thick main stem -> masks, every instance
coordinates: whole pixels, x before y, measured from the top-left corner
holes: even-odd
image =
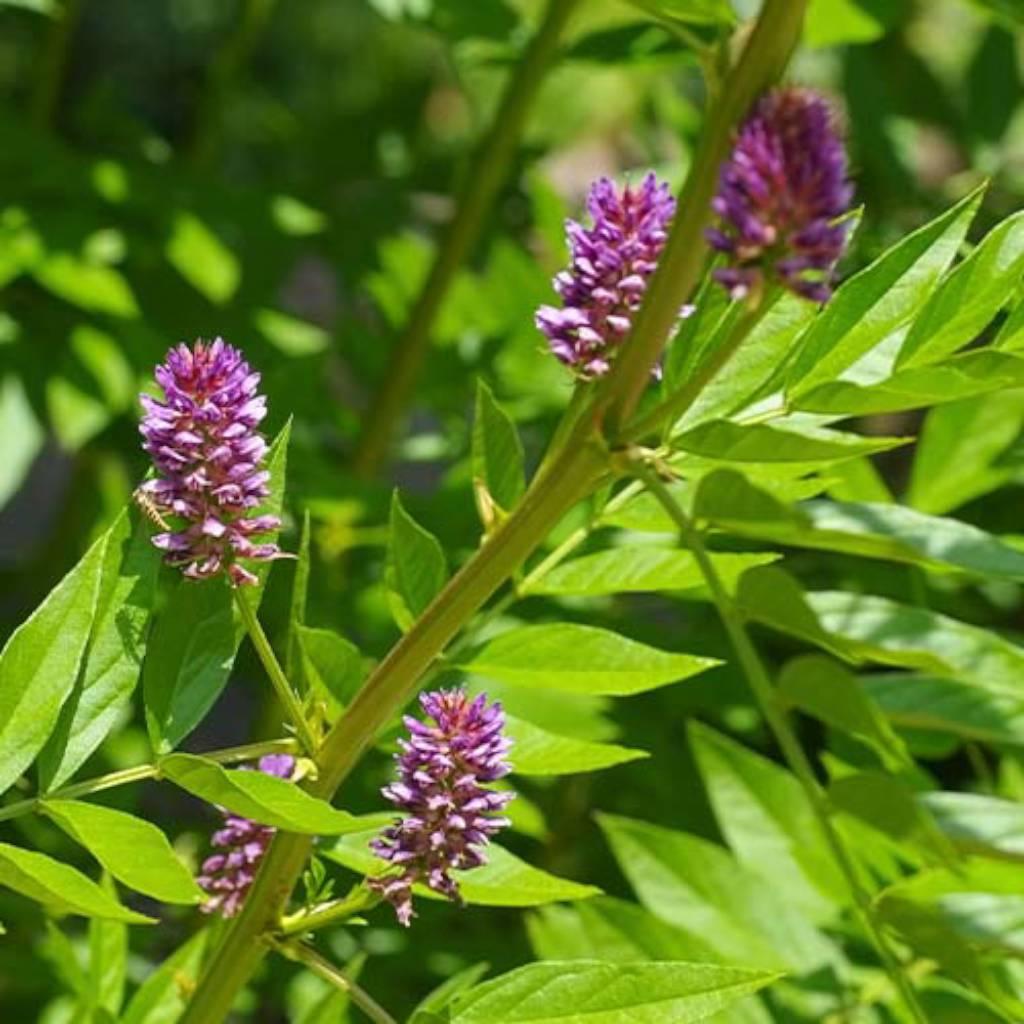
[[[486,215],[509,172],[529,108],[554,57],[567,22],[579,0],[550,0],[545,18],[510,80],[492,125],[467,173],[454,215],[439,246],[436,256],[404,329],[391,354],[380,389],[369,406],[366,420],[353,460],[353,469],[362,476],[372,476],[386,455],[389,444],[418,379],[430,344],[432,329],[457,272],[478,237]]]
[[[235,589],[236,603],[244,624],[257,653],[270,679],[275,692],[296,732],[305,751],[311,758],[316,752],[318,743],[307,720],[302,706],[283,670],[263,629],[243,590]]]
[[[747,680],[752,693],[780,748],[787,763],[802,787],[832,855],[848,886],[858,915],[898,993],[911,1017],[920,1024],[927,1024],[927,1020],[901,964],[875,918],[870,897],[860,883],[853,857],[832,820],[827,800],[818,782],[812,765],[776,698],[776,692],[765,666],[748,633],[743,615],[727,591],[705,547],[699,531],[654,470],[642,462],[637,462],[636,472],[678,527],[682,540],[694,556]]]

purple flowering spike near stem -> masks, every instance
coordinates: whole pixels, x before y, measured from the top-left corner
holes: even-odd
[[[471,869],[487,863],[484,850],[492,836],[510,823],[499,814],[516,794],[488,789],[485,784],[496,781],[511,770],[506,758],[512,742],[502,735],[506,719],[499,703],[488,705],[484,694],[471,700],[462,689],[424,693],[419,699],[430,723],[407,716],[404,720],[410,736],[399,741],[398,779],[383,789],[383,795],[405,814],[370,844],[374,852],[398,870],[370,880],[369,886],[394,906],[399,922],[408,927],[413,915],[412,886],[418,882],[456,902],[460,902],[459,886],[450,872]]]
[[[265,397],[257,393],[260,377],[237,350],[219,338],[210,343],[199,340],[190,348],[183,344],[171,349],[154,375],[164,394],[163,400],[144,394],[139,397],[145,411],[140,426],[144,449],[151,457],[158,476],[142,485],[141,492],[161,515],[175,517],[182,525],[154,535],[153,543],[164,552],[167,563],[181,568],[188,579],[205,579],[225,573],[233,586],[256,584],[258,578],[240,563],[239,559],[260,561],[284,557],[275,543],[254,543],[253,537],[279,528],[277,516],[251,514],[268,496],[269,472],[262,467],[268,448],[257,427],[266,414]]]
[[[847,244],[848,223],[836,223],[848,211],[852,197],[844,144],[837,130],[833,111],[822,97],[807,89],[787,86],[768,93],[760,99],[738,133],[733,152],[721,168],[718,192],[712,204],[718,222],[708,231],[709,244],[727,257],[727,266],[717,269],[714,276],[738,298],[762,288],[767,278],[797,294],[817,302],[827,301],[831,294],[834,269]]]
[[[547,305],[540,307],[535,316],[536,326],[544,333],[555,356],[584,380],[606,374],[622,341],[626,338],[667,238],[667,231],[675,211],[675,200],[667,184],[659,183],[654,173],[647,174],[638,188],[625,187],[620,191],[605,177],[593,184],[587,206],[593,223],[589,229],[572,220],[567,222],[567,238],[573,259],[570,268],[554,277],[554,286],[564,302],[562,308]]]
[[[197,882],[209,896],[200,909],[205,913],[218,913],[224,917],[233,917],[239,912],[276,829],[239,816],[225,813],[225,825],[211,836],[211,845],[218,851],[204,861]],[[271,754],[260,758],[257,770],[282,779],[291,779],[295,768],[295,758],[287,754]]]

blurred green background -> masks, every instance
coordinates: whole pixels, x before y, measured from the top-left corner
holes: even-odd
[[[541,11],[531,0],[0,0],[0,641],[24,618],[125,502],[147,468],[138,446],[136,395],[169,344],[219,335],[241,347],[263,375],[270,406],[268,434],[294,416],[285,544],[294,549],[303,512],[312,515],[314,567],[309,621],[342,632],[374,658],[396,638],[381,584],[388,502],[393,485],[457,563],[476,545],[479,535],[467,459],[475,376],[485,378],[518,421],[533,460],[571,391],[571,381],[546,353],[532,317],[565,259],[561,221],[576,212],[592,178],[655,169],[678,185],[703,118],[700,66],[686,44],[623,0],[585,0],[528,121],[515,166],[439,318],[431,354],[391,462],[378,481],[358,481],[348,469],[355,438],[461,180],[474,173],[473,149]],[[1024,188],[1024,111],[1016,0],[813,0],[805,40],[789,76],[826,89],[845,111],[863,220],[846,274],[988,176],[992,181],[977,233],[1018,207]],[[547,785],[524,785],[511,845],[541,867],[627,893],[590,817],[599,808],[715,835],[685,748],[685,719],[696,713],[769,750],[738,681],[724,668],[626,703],[535,696],[521,712],[557,731],[596,739],[614,736],[653,752],[654,760]],[[330,938],[339,958],[367,951],[366,986],[399,1013],[453,971],[485,959],[501,970],[531,958],[521,914],[429,906],[409,934],[376,911],[369,927]],[[68,1020],[50,948],[12,939],[40,935],[36,907],[0,894],[0,1015],[5,1021]],[[709,608],[664,599],[620,597],[578,616],[672,649],[723,654],[726,649]],[[245,649],[234,682],[188,747],[202,749],[277,734],[257,666]],[[186,854],[201,856],[213,815],[181,795],[149,785],[113,797],[158,821]],[[792,563],[807,581],[904,597],[914,581],[902,569],[804,554]],[[278,963],[253,1014],[258,1021],[299,1020],[319,984]],[[978,501],[957,514],[997,531],[1018,531],[1024,463],[1018,453],[997,500]],[[195,928],[197,915],[176,910],[159,930],[138,932],[131,968],[137,979]],[[138,719],[106,742],[82,775],[108,771],[149,757]],[[1011,627],[1020,617],[1016,589],[959,597],[959,615]],[[70,859],[80,856],[51,826],[24,817],[4,826],[6,837]],[[347,792],[355,809],[375,809],[389,762],[378,756]],[[263,616],[271,633],[280,632],[292,571],[286,563],[273,573]],[[956,784],[964,753],[934,751],[936,773]],[[892,487],[904,487],[907,463],[901,455],[881,464]],[[543,617],[544,601],[533,598],[522,614]]]

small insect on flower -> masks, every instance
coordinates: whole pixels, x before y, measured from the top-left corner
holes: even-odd
[[[456,902],[461,902],[458,885],[450,872],[468,870],[486,864],[484,850],[492,836],[510,823],[499,815],[516,794],[484,788],[512,770],[506,759],[512,741],[502,735],[506,719],[499,703],[488,704],[484,694],[471,700],[462,689],[424,693],[419,700],[432,725],[407,715],[404,720],[411,737],[399,741],[398,779],[381,792],[406,814],[370,844],[375,853],[399,871],[369,880],[370,887],[394,906],[399,922],[408,927],[413,916],[412,885],[420,883]]]
[[[563,308],[542,305],[534,316],[537,327],[544,333],[555,356],[584,380],[600,376],[608,371],[619,346],[627,336],[667,238],[668,229],[675,211],[675,200],[667,184],[659,183],[654,173],[649,173],[638,187],[625,186],[620,192],[610,180],[603,178],[593,184],[587,204],[593,223],[589,229],[570,219],[565,227],[572,258],[571,268],[556,275],[553,285],[563,301]]]
[[[830,298],[835,267],[846,246],[849,224],[839,221],[849,209],[853,191],[847,177],[847,159],[844,144],[836,128],[834,113],[822,97],[805,88],[785,87],[762,96],[739,131],[732,154],[721,168],[718,193],[712,204],[718,221],[708,232],[709,243],[726,257],[727,265],[715,271],[715,277],[739,299],[764,287],[765,281],[775,281],[792,292],[820,303]]]
[[[163,400],[144,394],[139,397],[145,411],[139,428],[158,475],[140,486],[134,496],[145,514],[162,532],[153,536],[153,544],[165,552],[166,563],[181,568],[186,578],[203,579],[225,574],[233,586],[258,583],[256,575],[241,564],[241,560],[262,561],[286,557],[274,543],[253,543],[252,537],[278,529],[280,522],[276,516],[251,514],[268,496],[269,472],[262,467],[268,448],[257,428],[266,413],[265,398],[256,392],[261,376],[252,370],[239,351],[218,338],[211,343],[197,341],[191,348],[182,344],[168,351],[165,363],[158,366],[154,375],[164,394]],[[171,527],[169,517],[182,521],[180,527]]]
[[[210,895],[200,908],[205,913],[218,913],[224,917],[232,917],[240,911],[264,855],[277,829],[225,812],[225,826],[211,836],[211,845],[219,850],[204,861],[196,883]],[[289,754],[270,754],[261,758],[256,766],[260,772],[288,780],[292,780],[297,760]]]

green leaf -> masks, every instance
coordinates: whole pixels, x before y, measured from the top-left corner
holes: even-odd
[[[166,903],[179,904],[196,904],[203,898],[203,894],[184,865],[175,854],[163,832],[148,822],[121,811],[99,805],[76,801],[46,799],[42,805],[42,811],[64,830],[68,835],[87,849],[111,875],[130,888]]]
[[[101,537],[25,622],[15,630],[0,653],[0,794],[8,789],[40,752],[57,723],[62,706],[73,690],[92,627],[103,560],[105,544]]]
[[[597,959],[618,962],[681,960],[716,962],[716,953],[702,936],[671,926],[638,905],[609,897],[599,897],[571,906],[554,905],[542,908],[528,917],[527,927],[534,953],[542,959]]]
[[[810,467],[881,452],[907,444],[910,439],[874,436],[868,437],[816,427],[786,428],[762,424],[744,425],[724,420],[711,420],[677,436],[673,442],[680,450],[706,458],[728,462],[751,463],[796,463]]]
[[[915,453],[907,502],[925,513],[940,514],[956,508],[1001,486],[1013,476],[1013,467],[999,466],[996,460],[1016,438],[1024,422],[1024,389],[1016,389],[945,405],[931,411],[926,418]]]
[[[126,508],[105,535],[96,609],[83,667],[61,712],[55,729],[39,758],[40,788],[44,793],[62,785],[87,759],[119,721],[137,686],[146,649],[148,627],[160,558],[150,539],[150,530],[141,516]]]
[[[296,635],[302,657],[303,673],[312,688],[321,698],[333,703],[336,711],[348,705],[361,684],[364,674],[363,658],[358,648],[345,638],[330,630],[299,626]]]
[[[862,44],[871,42],[883,36],[891,25],[899,16],[901,5],[895,2],[887,5],[860,3],[856,0],[812,0],[805,22],[804,38],[807,45],[816,49],[851,44]]]
[[[797,396],[820,384],[831,382],[905,323],[916,313],[953,260],[980,203],[984,189],[980,187],[930,223],[905,237],[866,268],[846,281],[804,334],[789,373],[787,391],[792,396]]]
[[[457,972],[428,994],[415,1008],[409,1019],[409,1024],[418,1024],[417,1015],[440,1014],[451,1003],[454,998],[480,981],[489,969],[489,964],[484,962],[476,964]]]
[[[228,585],[220,578],[207,581],[177,580],[150,633],[142,677],[147,726],[152,744],[158,755],[174,749],[203,719],[225,687],[245,630]],[[280,514],[283,505],[290,421],[273,441],[266,464],[270,475],[270,496],[253,514]],[[242,597],[257,611],[272,563],[264,562],[251,567],[261,583],[245,588]],[[265,535],[268,541],[276,539],[276,532]]]
[[[509,758],[514,772],[521,775],[547,776],[591,772],[648,757],[647,752],[611,744],[590,742],[550,732],[523,720],[507,716],[505,733],[513,740],[513,748]]]
[[[454,873],[464,899],[469,904],[510,907],[536,906],[556,902],[584,899],[599,894],[599,889],[554,876],[526,863],[500,846],[492,844],[488,848],[488,864],[470,871]],[[321,849],[324,856],[359,874],[377,876],[389,871],[389,865],[373,854],[368,844],[377,834],[377,829],[364,831],[344,836],[334,846]],[[418,884],[413,890],[420,896],[437,900],[445,899],[424,886]]]
[[[128,930],[124,922],[93,918],[89,924],[89,982],[91,990],[91,1001],[94,1007],[107,1010],[113,1016],[119,1014],[123,1001],[126,977],[128,944]],[[116,899],[116,889],[109,876],[104,876],[101,883],[104,890]]]
[[[749,404],[777,373],[781,364],[793,349],[794,342],[815,315],[815,305],[787,292],[775,302],[729,361],[728,370],[715,376],[680,420],[677,429],[683,429],[714,418],[731,416]]]
[[[786,665],[779,677],[778,691],[786,703],[864,742],[878,753],[884,764],[893,771],[908,767],[909,758],[904,746],[881,711],[855,676],[831,659],[818,655],[807,655],[793,660]]]
[[[130,1000],[119,1024],[176,1024],[199,980],[203,964],[203,958],[208,939],[208,930],[204,929],[193,936],[170,955],[152,971]]]
[[[987,691],[972,683],[914,673],[889,673],[861,677],[861,685],[894,725],[900,728],[944,732],[968,739],[988,742],[1024,745],[1024,695]]]
[[[877,383],[866,384],[844,381],[823,384],[814,388],[794,401],[794,408],[816,413],[842,416],[867,415],[902,411],[944,404],[1007,389],[1024,387],[1024,359],[999,351],[982,350],[963,353],[937,365],[907,367]]]
[[[312,796],[295,783],[257,771],[244,769],[229,770],[214,762],[190,754],[172,754],[160,759],[160,775],[207,803],[222,806],[235,814],[291,832],[316,835],[335,835],[365,829],[365,821],[330,806],[327,802]]]
[[[393,616],[401,629],[407,630],[445,585],[448,576],[445,556],[442,547],[435,537],[417,523],[406,511],[402,505],[396,490],[391,503],[389,548],[385,577]]]
[[[318,354],[328,349],[330,345],[330,336],[328,332],[317,325],[271,309],[258,309],[253,316],[253,323],[263,336],[276,348],[287,356],[297,358]]]
[[[0,843],[0,884],[49,907],[56,911],[123,921],[129,923],[155,923],[151,919],[126,908],[83,874],[75,869],[43,854]]]
[[[70,253],[60,252],[48,256],[33,269],[33,274],[39,283],[57,296],[81,309],[126,318],[138,317],[140,312],[133,293],[127,281],[118,271],[108,266],[90,263]]]
[[[918,795],[918,800],[929,812],[938,827],[952,842],[957,849],[966,854],[974,854],[1017,862],[1024,861],[1024,806],[1014,801],[968,793],[950,792],[933,792]]]
[[[782,767],[702,725],[690,723],[689,732],[690,743],[721,832],[740,863],[753,872],[764,876],[792,905],[820,924],[835,918],[837,905],[844,903],[847,891],[804,791],[797,779]]]
[[[575,1024],[585,1017],[588,1024],[686,1024],[707,1019],[730,1004],[773,982],[779,975],[741,968],[685,963],[609,964],[596,961],[567,961],[530,964],[483,984],[456,1000],[451,1024]]]
[[[236,292],[241,276],[240,265],[235,256],[197,216],[188,212],[179,212],[175,216],[171,234],[166,247],[166,256],[171,265],[198,291],[215,304],[222,305],[229,301]]]
[[[488,386],[482,379],[478,379],[472,437],[472,472],[475,485],[484,487],[489,495],[501,510],[506,512],[514,506],[525,490],[524,451],[514,423],[498,404]]]
[[[308,597],[311,556],[311,520],[309,510],[305,509],[303,517],[302,529],[293,578],[289,610],[288,633],[286,648],[285,673],[287,678],[295,682],[300,679],[299,662],[301,656],[298,629],[306,623],[306,609]]]
[[[461,669],[498,681],[531,688],[553,688],[570,692],[623,696],[641,692],[687,678],[720,664],[714,659],[659,650],[603,629],[571,623],[554,623],[523,626],[498,635],[460,665]]]
[[[645,908],[668,924],[702,936],[725,963],[754,962],[773,969],[810,972],[827,963],[833,955],[830,944],[803,915],[760,876],[741,866],[724,848],[699,837],[634,820],[601,814],[598,819],[620,866]]]
[[[735,13],[727,0],[629,0],[633,5],[657,17],[693,24],[731,27],[737,22]]]
[[[646,546],[617,548],[581,557],[563,564],[536,581],[526,592],[532,594],[602,595],[624,592],[666,591],[687,591],[703,587],[703,576],[692,555],[687,551]],[[779,556],[769,553],[715,554],[710,557],[727,588],[734,589],[737,581],[747,570],[774,562]]]
[[[807,600],[825,630],[842,639],[850,641],[866,654],[884,662],[925,669],[948,675],[996,693],[1019,695],[1024,674],[1024,650],[987,630],[958,621],[923,608],[906,606],[880,597],[834,591],[808,593]]]
[[[994,227],[976,248],[948,276],[931,296],[915,320],[900,351],[897,363],[899,367],[931,362],[972,342],[1013,294],[1024,273],[1024,212],[1019,212]]]
[[[4,458],[0,462],[0,510],[4,507],[10,498],[17,492],[43,444],[44,432],[37,420],[20,379],[11,375],[5,375],[0,380],[0,435],[5,438]]]

